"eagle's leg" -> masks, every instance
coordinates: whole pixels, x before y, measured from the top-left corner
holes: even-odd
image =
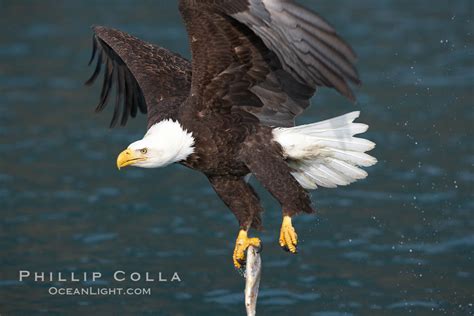
[[[240,229],[236,242],[233,254],[233,263],[236,268],[241,268],[245,261],[246,250],[251,245],[259,248],[261,245],[260,239],[248,237],[248,231],[251,227],[259,230],[262,228],[260,214],[263,210],[260,204],[259,199],[252,187],[241,177],[231,176],[208,176],[209,179],[214,189],[226,205],[229,207],[236,217],[239,223]]]
[[[291,217],[288,215],[284,215],[283,219],[280,232],[279,243],[282,248],[292,253],[296,253],[297,251],[297,244],[298,238],[295,230],[293,226],[292,225]]]
[[[310,213],[314,212],[311,206],[311,201],[308,194],[304,189],[291,174],[292,170],[286,162],[282,154],[279,145],[270,140],[264,147],[259,137],[254,140],[250,137],[244,144],[245,145],[240,153],[242,159],[261,184],[280,202],[283,212],[283,219],[280,232],[279,243],[282,248],[292,253],[297,253],[297,235],[292,223],[291,217],[301,212]]]

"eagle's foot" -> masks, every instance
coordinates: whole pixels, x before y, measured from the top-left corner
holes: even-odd
[[[281,228],[279,241],[280,245],[283,249],[292,253],[297,253],[297,242],[298,240],[296,232],[293,226],[292,227],[291,217],[289,216],[284,216],[283,219]]]
[[[241,229],[237,238],[235,247],[233,255],[233,260],[234,266],[238,269],[242,268],[245,262],[246,251],[249,246],[253,246],[259,248],[261,247],[261,242],[259,238],[249,238],[247,235],[247,231]]]

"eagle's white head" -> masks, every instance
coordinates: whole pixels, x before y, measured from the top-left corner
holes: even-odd
[[[117,159],[117,166],[119,169],[126,166],[133,166],[145,168],[152,168],[163,167],[175,162],[183,161],[194,152],[194,139],[191,133],[184,129],[178,121],[167,119],[153,125],[149,129],[143,138],[129,145],[127,149],[120,153]]]

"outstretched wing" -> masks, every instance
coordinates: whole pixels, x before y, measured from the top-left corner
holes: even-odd
[[[101,94],[99,103],[95,112],[101,112],[107,104],[115,84],[115,106],[110,126],[115,126],[119,120],[123,127],[126,123],[129,116],[135,117],[139,109],[143,113],[148,113],[148,126],[166,118],[172,118],[176,115],[178,107],[188,95],[191,87],[191,65],[189,61],[175,53],[140,40],[126,33],[114,29],[98,26],[94,27],[92,56],[89,65],[97,58],[96,67],[91,77],[85,84],[91,85],[97,78],[103,67],[105,67]]]
[[[309,101],[318,86],[332,87],[350,99],[355,100],[348,83],[360,83],[354,64],[356,57],[349,45],[340,38],[329,24],[316,14],[288,0],[180,0],[180,10],[186,24],[192,51],[193,65],[192,94],[196,97],[197,110],[230,111],[243,110],[256,116],[263,124],[277,126],[294,126],[294,118],[309,105]]]

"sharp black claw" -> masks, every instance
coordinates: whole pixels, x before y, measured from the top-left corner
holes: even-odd
[[[287,246],[283,246],[281,247],[285,252],[289,252],[293,254],[297,254],[298,252],[298,250],[296,246],[295,247],[295,251],[294,253],[290,251],[288,247]]]
[[[235,267],[238,273],[243,277],[245,277],[246,265],[246,261],[245,259],[243,260],[238,260],[238,261],[241,266],[239,268]]]

